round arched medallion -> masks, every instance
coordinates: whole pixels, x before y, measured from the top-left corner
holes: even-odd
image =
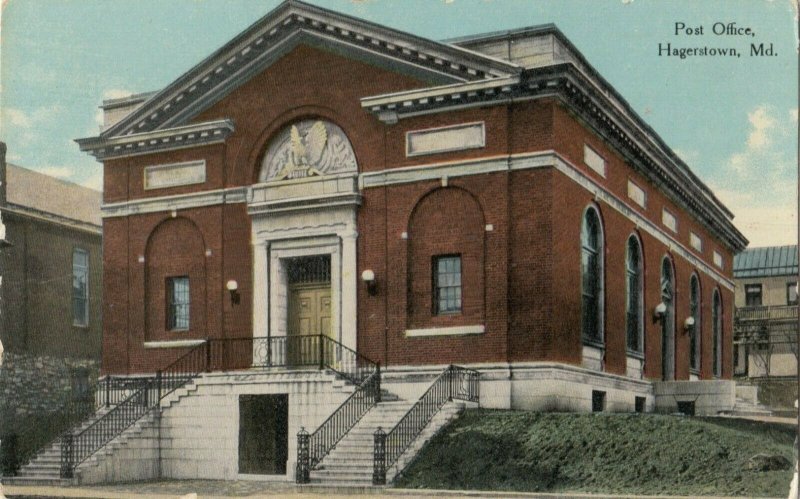
[[[319,120],[303,120],[283,128],[271,141],[264,156],[259,176],[259,182],[264,182],[352,172],[358,171],[352,146],[341,128],[330,122]]]

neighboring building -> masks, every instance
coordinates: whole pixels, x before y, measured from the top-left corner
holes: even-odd
[[[0,417],[19,420],[30,414],[41,414],[59,407],[75,389],[84,392],[97,376],[101,351],[102,236],[100,211],[101,193],[87,188],[6,163],[4,153],[0,158],[0,214],[4,228],[4,245],[0,250],[0,340],[3,350],[0,372]]]
[[[786,246],[749,248],[734,258],[734,278],[736,282],[735,304],[736,308],[734,327],[734,363],[736,375],[752,377],[783,376],[796,376],[798,311],[798,257],[796,245]]]
[[[732,223],[732,214],[553,25],[437,42],[299,2],[288,0],[159,92],[104,102],[107,122],[101,135],[77,142],[104,164],[104,372],[111,375],[152,374],[180,358],[180,369],[208,370],[162,412],[158,429],[184,436],[164,442],[149,458],[124,454],[142,464],[125,479],[159,476],[233,478],[245,473],[295,475],[297,433],[303,428],[314,431],[347,396],[319,374],[295,367],[319,348],[319,365],[346,370],[342,347],[324,350],[331,340],[381,364],[382,387],[412,402],[449,363],[480,370],[482,407],[546,410],[675,410],[676,402],[696,401],[698,412],[715,412],[732,404],[733,257],[748,243]],[[110,462],[103,469],[86,465],[82,480],[122,479]],[[269,462],[262,469],[245,458],[252,445],[268,448]],[[282,369],[235,371],[253,366],[277,366]]]

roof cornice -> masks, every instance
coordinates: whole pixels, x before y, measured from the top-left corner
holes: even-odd
[[[261,71],[297,43],[312,40],[326,46],[337,46],[373,57],[381,57],[406,66],[440,83],[477,80],[506,76],[523,70],[519,65],[480,54],[467,49],[427,39],[294,0],[287,0],[165,88],[150,97],[137,109],[102,133],[101,137],[113,137],[182,125],[203,110],[229,93],[257,72]]]
[[[386,123],[409,117],[477,106],[506,105],[514,102],[552,97],[557,98],[585,120],[597,133],[617,148],[630,163],[653,183],[664,188],[669,197],[692,214],[713,233],[718,235],[735,253],[747,247],[747,240],[732,224],[732,214],[688,168],[650,127],[624,103],[614,98],[605,82],[594,80],[570,63],[564,63],[528,70],[520,76],[474,83],[458,84],[363,98],[361,105]]]
[[[167,129],[115,137],[107,137],[101,136],[80,139],[76,139],[81,151],[89,152],[99,160],[103,160],[200,146],[224,142],[235,129],[233,122],[229,120],[214,121]]]

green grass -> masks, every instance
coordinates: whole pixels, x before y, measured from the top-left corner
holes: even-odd
[[[719,418],[693,418],[676,416],[621,414],[562,414],[478,409],[467,411],[430,441],[414,462],[396,482],[396,486],[406,488],[461,489],[517,491],[623,493],[631,494],[786,496],[792,476],[792,470],[761,472],[743,470],[743,465],[754,455],[761,453],[782,455],[793,462],[794,427],[789,426]]]

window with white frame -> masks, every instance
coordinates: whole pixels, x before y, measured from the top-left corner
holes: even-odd
[[[85,249],[74,248],[72,258],[72,298],[73,320],[74,325],[83,327],[88,326],[89,316],[89,290],[88,286],[89,274],[89,254]]]
[[[693,274],[690,280],[690,316],[694,321],[689,331],[690,335],[690,370],[696,372],[700,372],[701,360],[701,333],[702,329],[701,324],[701,292],[699,279],[696,274]]]
[[[634,234],[628,238],[626,261],[627,286],[626,291],[626,326],[628,351],[638,353],[643,352],[643,314],[642,265],[641,250],[638,238]]]
[[[443,255],[434,257],[433,261],[434,293],[434,314],[439,315],[453,314],[460,313],[462,308],[461,269],[461,255]]]
[[[166,282],[167,300],[167,329],[171,331],[185,331],[190,329],[190,284],[188,276],[179,276],[177,277],[168,277]]]
[[[582,299],[582,333],[584,341],[601,344],[603,340],[602,309],[602,299],[604,290],[603,275],[603,238],[601,222],[598,213],[591,207],[586,210],[583,218],[581,234],[581,269],[582,283],[581,287]]]
[[[713,364],[712,368],[714,376],[721,376],[722,372],[722,305],[719,291],[715,289],[713,294],[712,303],[712,346]]]

